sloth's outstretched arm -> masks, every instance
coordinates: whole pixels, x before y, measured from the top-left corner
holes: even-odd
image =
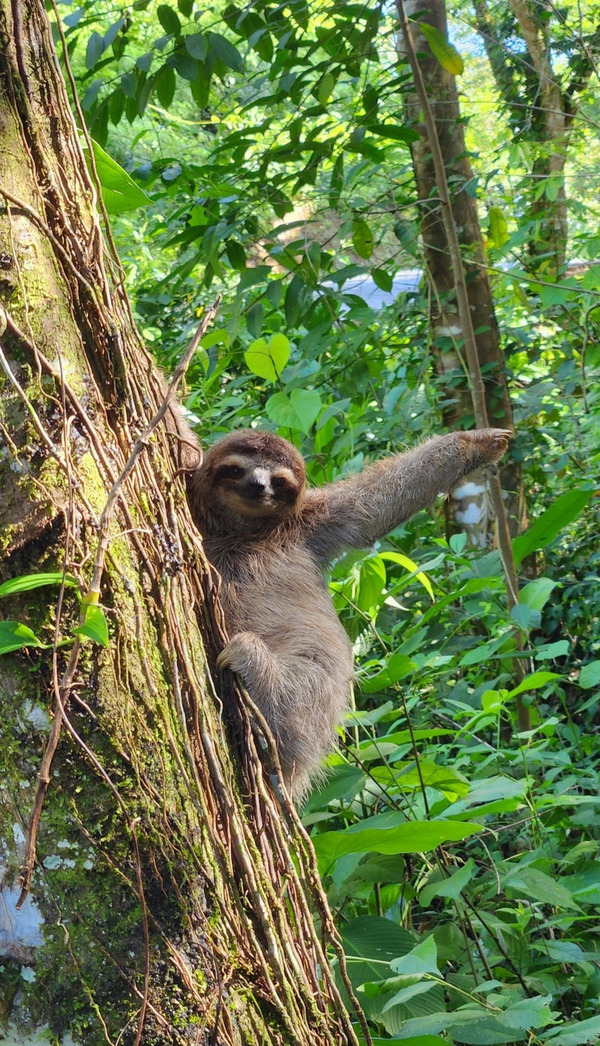
[[[307,492],[304,513],[307,531],[307,544],[320,561],[327,562],[349,548],[365,548],[384,536],[419,510],[431,504],[439,493],[449,493],[462,478],[481,466],[498,461],[506,450],[512,434],[507,430],[481,429],[454,433],[434,438],[407,452],[386,458],[368,466],[357,475]]]

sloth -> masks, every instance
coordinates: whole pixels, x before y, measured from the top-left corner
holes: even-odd
[[[307,488],[305,461],[288,441],[270,432],[247,430],[233,432],[209,448],[190,480],[190,506],[205,546],[207,558],[222,576],[221,598],[229,640],[218,658],[217,667],[237,673],[273,732],[286,787],[296,801],[303,799],[325,756],[334,746],[336,730],[349,705],[353,667],[351,644],[329,598],[324,575],[328,564],[347,550],[368,548],[441,494],[450,492],[463,477],[479,467],[498,461],[506,450],[512,433],[497,428],[457,432],[433,438],[413,449],[370,464],[357,474],[318,488]]]

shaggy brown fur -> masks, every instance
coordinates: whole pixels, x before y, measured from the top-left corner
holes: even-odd
[[[381,460],[354,476],[316,489],[307,489],[304,461],[292,445],[269,432],[243,431],[230,434],[207,451],[202,466],[192,475],[190,497],[192,512],[205,541],[206,555],[222,576],[222,600],[230,638],[217,663],[239,674],[273,730],[287,786],[295,797],[302,797],[334,741],[336,728],[348,706],[352,674],[351,646],[331,604],[323,574],[328,563],[346,550],[368,547],[475,469],[499,459],[506,450],[511,434],[505,430],[485,429],[439,436],[412,450]]]

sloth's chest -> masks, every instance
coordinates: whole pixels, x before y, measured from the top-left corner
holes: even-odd
[[[221,596],[229,629],[233,631],[250,630],[262,635],[305,628],[314,622],[316,628],[322,628],[325,622],[338,624],[321,572],[308,552],[301,547],[293,547],[267,556],[231,556],[221,569],[223,581]]]

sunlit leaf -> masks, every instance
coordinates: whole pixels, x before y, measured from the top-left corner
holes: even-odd
[[[101,186],[103,199],[108,212],[112,214],[120,214],[150,203],[150,198],[133,180],[122,167],[107,154],[96,142],[92,140],[92,145],[95,164]]]
[[[454,76],[462,74],[464,67],[463,59],[457,50],[444,36],[437,28],[421,20],[418,23],[419,30],[427,40],[432,53],[443,68]]]

